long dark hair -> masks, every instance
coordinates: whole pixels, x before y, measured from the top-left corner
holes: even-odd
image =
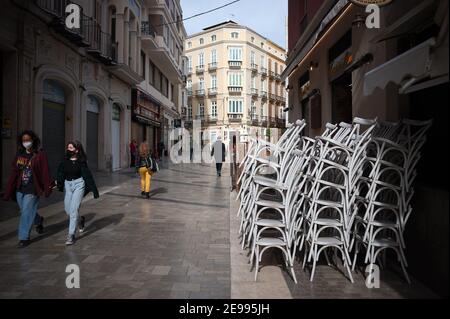
[[[85,152],[81,142],[79,141],[69,141],[66,145],[66,151],[69,145],[71,145],[77,150],[78,150],[77,156],[77,160],[82,162],[86,162],[87,160],[87,156]]]
[[[24,135],[27,135],[31,137],[33,143],[32,148],[31,147],[33,153],[35,153],[39,151],[40,149],[41,142],[39,137],[38,136],[34,131],[30,130],[23,130],[18,137],[17,141],[19,153],[24,153],[27,151],[26,150],[22,143],[22,139]]]

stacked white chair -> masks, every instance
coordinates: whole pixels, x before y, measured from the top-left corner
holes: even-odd
[[[291,125],[276,145],[263,141],[254,141],[244,162],[244,168],[240,178],[241,188],[239,195],[241,203],[238,213],[241,217],[240,231],[243,248],[250,247],[251,251],[250,261],[255,267],[255,281],[257,278],[260,262],[264,252],[270,248],[277,248],[281,250],[285,259],[286,265],[290,270],[294,280],[296,282],[291,251],[292,244],[290,226],[291,218],[290,214],[292,187],[293,183],[300,172],[304,162],[302,150],[303,145],[302,132],[307,124],[303,121],[297,121],[295,125]]]
[[[355,118],[352,124],[342,123],[329,132],[326,136],[320,136],[316,138],[313,151],[310,158],[308,172],[306,178],[310,180],[305,182],[303,208],[302,207],[303,231],[300,242],[300,249],[306,248],[304,255],[303,267],[312,261],[311,281],[313,280],[317,263],[322,251],[330,265],[327,250],[333,249],[336,256],[341,254],[343,264],[347,271],[349,279],[353,282],[351,271],[351,260],[349,255],[351,231],[356,212],[356,185],[361,175],[366,153],[366,149],[371,139],[371,135],[376,125],[376,120],[368,120]],[[364,131],[362,127],[367,127]]]
[[[432,125],[432,121],[421,122],[409,120],[405,120],[400,123],[381,123],[375,132],[368,148],[364,172],[364,176],[361,176],[357,186],[359,194],[357,199],[359,210],[354,227],[351,245],[354,249],[353,270],[356,263],[358,254],[363,247],[366,251],[364,262],[372,268],[376,265],[385,266],[386,258],[386,251],[390,249],[395,252],[407,282],[411,282],[406,269],[408,265],[405,254],[404,229],[412,211],[410,202],[414,193],[412,185],[416,175],[416,166],[420,158],[420,151],[426,140],[426,133]]]

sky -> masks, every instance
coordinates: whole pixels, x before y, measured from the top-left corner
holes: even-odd
[[[288,8],[287,0],[241,0],[236,3],[216,11],[183,22],[189,35],[202,31],[203,28],[225,21],[232,20],[240,24],[250,28],[281,46],[286,48],[286,41],[285,20],[287,16]],[[181,4],[183,11],[183,17],[186,18],[191,16],[223,5],[232,2],[232,0],[181,0]]]

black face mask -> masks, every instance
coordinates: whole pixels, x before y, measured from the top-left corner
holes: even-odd
[[[67,150],[66,153],[67,158],[71,158],[75,156],[76,154],[77,153],[73,151]]]

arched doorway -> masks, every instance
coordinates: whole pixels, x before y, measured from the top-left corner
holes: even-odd
[[[121,153],[121,149],[120,145],[121,141],[121,111],[122,113],[120,106],[117,104],[113,104],[112,113],[111,133],[112,149],[112,170],[116,170],[120,169],[121,165],[120,155]]]
[[[93,170],[98,170],[99,137],[99,123],[100,105],[100,101],[96,97],[92,95],[88,95],[87,100],[86,129],[86,149],[89,167]]]
[[[53,80],[44,80],[43,87],[42,121],[42,145],[47,154],[51,176],[55,178],[58,164],[63,160],[65,147],[66,101],[66,95],[62,86],[57,82]]]

